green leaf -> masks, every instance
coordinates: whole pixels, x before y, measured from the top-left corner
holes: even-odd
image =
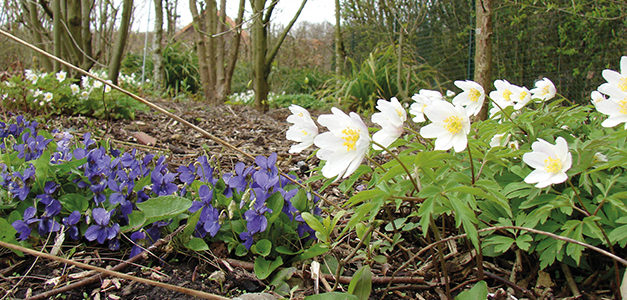
[[[386,197],[387,193],[379,189],[374,189],[370,190],[365,190],[358,193],[353,196],[348,200],[344,206],[345,206],[349,207],[360,203],[365,201],[370,200],[377,198],[381,198]]]
[[[484,243],[481,245],[484,247],[494,247],[494,251],[501,254],[507,251],[515,241],[515,240],[509,237],[498,235],[492,235],[485,239]]]
[[[242,243],[238,244],[235,250],[235,255],[240,257],[244,256],[248,253],[248,249],[242,244],[240,244]]]
[[[351,294],[339,292],[329,292],[327,293],[307,296],[306,295],[305,300],[358,300],[360,299],[356,296]]]
[[[185,245],[188,249],[195,251],[205,251],[209,250],[209,247],[203,239],[195,237],[194,237],[188,241]]]
[[[255,243],[253,252],[262,256],[265,257],[270,254],[272,248],[272,244],[270,240],[266,239],[262,239]]]
[[[65,194],[59,197],[58,199],[63,207],[70,212],[75,211],[83,212],[87,210],[89,206],[89,199],[85,196],[81,194],[73,193]]]
[[[0,241],[1,241],[12,244],[19,245],[18,241],[16,240],[15,236],[17,232],[13,227],[12,225],[7,222],[4,218],[0,218]],[[22,257],[24,256],[22,252],[14,250],[11,250],[19,256]]]
[[[281,194],[282,193],[276,192],[268,198],[266,202],[268,206],[272,211],[272,212],[268,218],[268,228],[272,225],[279,216],[281,214],[284,203],[284,200]]]
[[[275,247],[276,252],[277,252],[280,254],[291,255],[295,255],[303,252],[303,250],[293,251],[287,247],[285,246],[279,246]]]
[[[367,300],[370,296],[372,285],[372,277],[373,275],[368,265],[365,265],[358,270],[353,276],[352,280],[349,284],[348,291],[351,294],[355,295],[360,300]]]
[[[279,256],[275,261],[269,261],[260,256],[255,258],[254,265],[254,271],[258,279],[263,280],[267,278],[273,271],[283,264],[282,258]]]
[[[485,281],[481,281],[477,283],[470,289],[459,294],[454,298],[457,300],[469,300],[486,299],[488,294],[487,284]]]
[[[129,221],[127,225],[120,228],[120,232],[124,233],[131,231],[135,231],[138,230],[146,224],[146,218],[143,212],[139,211],[133,211],[132,213],[128,215]]]
[[[323,254],[329,251],[329,249],[326,245],[318,243],[307,249],[302,253],[295,258],[294,260],[296,261],[300,261],[312,258]]]
[[[318,232],[325,232],[325,229],[321,222],[312,214],[307,212],[303,212],[301,215],[307,224],[309,226],[314,230]]]
[[[516,242],[517,247],[525,251],[528,251],[531,244],[529,243],[534,240],[533,239],[531,235],[527,234],[523,234],[523,235],[517,237],[515,242]]]
[[[152,198],[140,203],[136,204],[139,210],[143,212],[146,218],[146,223],[149,224],[158,221],[171,218],[179,214],[184,212],[190,208],[192,204],[191,200],[181,197],[171,195],[169,196],[163,196]]]

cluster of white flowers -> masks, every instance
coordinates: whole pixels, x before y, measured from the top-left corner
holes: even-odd
[[[607,82],[600,85],[597,89],[597,91],[593,91],[591,96],[593,104],[600,113],[610,116],[600,124],[605,127],[613,127],[621,123],[625,123],[624,128],[627,129],[627,56],[622,56],[620,62],[620,73],[616,71],[607,69],[602,72],[602,75]],[[607,98],[601,94],[607,95]]]
[[[244,92],[238,93],[234,93],[229,96],[229,102],[233,103],[244,104],[252,104],[254,101],[254,97],[255,95],[254,90],[247,90]],[[278,96],[283,95],[286,93],[284,92],[279,93],[281,94],[272,93],[274,92],[269,92],[267,98],[269,103],[275,100]]]
[[[319,148],[316,155],[320,160],[327,161],[322,170],[323,177],[340,179],[348,177],[359,167],[371,144],[375,151],[390,147],[403,133],[403,126],[407,118],[407,113],[401,103],[395,97],[388,100],[378,99],[376,107],[379,111],[372,115],[372,122],[382,127],[370,138],[367,127],[358,115],[352,112],[348,115],[337,108],[333,107],[330,114],[319,115],[317,122],[330,130],[318,135],[318,128],[307,110],[297,105],[291,105],[289,109],[292,113],[287,120],[292,124],[286,134],[286,139],[299,142],[291,147],[290,153],[298,153],[313,145]],[[409,107],[409,113],[413,116],[412,120],[418,124],[427,120],[432,122],[420,128],[420,135],[425,138],[436,138],[434,150],[445,150],[454,149],[457,153],[466,149],[468,142],[467,137],[471,129],[470,117],[478,114],[487,98],[483,88],[475,82],[467,80],[454,82],[463,91],[457,95],[449,90],[446,94],[448,98],[454,97],[450,103],[437,91],[423,89],[413,96],[414,103]],[[521,159],[534,170],[523,180],[540,188],[563,182],[568,178],[566,172],[572,167],[572,157],[566,140],[562,137],[557,137],[554,145],[540,138],[531,145],[532,151],[524,154]],[[627,130],[627,55],[621,58],[621,72],[603,70],[603,77],[608,81],[592,93],[593,103],[599,111],[610,116],[603,122],[603,126],[611,127],[624,122]],[[495,80],[494,85],[496,90],[490,92],[489,96],[495,104],[491,115],[509,106],[518,111],[533,99],[537,101],[546,101],[554,98],[557,93],[554,85],[547,77],[535,82],[535,86],[531,91],[523,86],[516,86],[505,80]],[[490,141],[490,147],[507,147],[517,150],[519,146],[510,133],[498,133]],[[602,162],[608,160],[603,154],[597,153],[594,160]]]

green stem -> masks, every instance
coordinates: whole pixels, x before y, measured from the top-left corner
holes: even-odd
[[[475,178],[474,165],[472,156],[470,148],[470,144],[468,144],[467,147],[468,152],[469,156],[470,163],[471,175],[471,180],[473,187],[475,183]]]
[[[409,179],[414,187],[416,192],[419,192],[420,190],[416,182],[410,172],[405,165],[396,154],[391,151],[391,150],[377,142],[373,141],[371,142],[375,145],[376,145],[384,150],[388,153],[396,160],[397,160],[406,173],[408,175]]]
[[[528,135],[528,133],[518,124],[512,119],[510,115],[505,113],[503,108],[495,101],[489,97],[487,95],[486,98],[490,100],[495,106],[497,106],[504,116],[517,127],[526,135]]]

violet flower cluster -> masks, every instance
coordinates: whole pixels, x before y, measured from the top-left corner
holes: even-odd
[[[255,236],[268,230],[268,217],[273,211],[267,206],[267,200],[274,194],[280,194],[284,200],[281,212],[296,226],[299,237],[309,239],[314,237],[313,230],[306,224],[291,201],[299,189],[291,188],[289,179],[280,175],[276,166],[277,154],[257,157],[253,166],[247,166],[241,162],[236,164],[234,170],[221,176],[214,176],[214,169],[206,156],[199,157],[196,162],[181,166],[174,172],[170,171],[164,157],[155,158],[151,153],[139,158],[135,149],[123,153],[115,149],[107,149],[94,141],[88,132],[78,141],[68,132],[53,131],[53,140],[38,134],[36,122],[29,122],[19,115],[13,124],[0,123],[0,154],[16,152],[19,160],[8,165],[0,164],[0,187],[19,203],[18,209],[23,209],[22,218],[12,222],[20,240],[26,240],[33,236],[33,228],[41,236],[65,230],[66,236],[72,240],[86,239],[109,247],[114,250],[120,247],[121,228],[129,223],[129,214],[138,209],[136,204],[154,197],[173,195],[195,199],[188,211],[193,214],[199,211],[199,220],[195,228],[194,235],[201,238],[216,236],[225,222],[239,219],[245,221],[245,231],[236,233],[248,250],[252,246]],[[142,229],[129,233],[132,243],[131,256],[137,255],[143,248],[160,238],[162,229],[173,221],[169,220],[148,224]],[[50,171],[55,174],[42,179],[36,176],[35,165],[44,153],[48,153]],[[75,205],[62,201],[68,192],[86,198],[88,210],[83,211],[77,210]],[[239,202],[239,213],[225,221],[232,205],[218,204],[218,196],[222,199]],[[313,208],[313,213],[320,214],[320,208]],[[43,180],[42,186],[34,184]],[[230,229],[223,232],[233,234]],[[315,196],[313,202],[319,202]]]

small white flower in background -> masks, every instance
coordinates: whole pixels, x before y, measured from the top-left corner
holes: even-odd
[[[331,178],[337,175],[337,179],[347,177],[355,171],[361,163],[370,145],[370,138],[368,132],[368,128],[357,114],[353,112],[347,115],[337,108],[333,107],[331,110],[332,114],[326,114],[318,117],[318,123],[326,127],[330,130],[315,137],[314,143],[319,149],[316,155],[320,160],[325,160],[326,164],[322,169],[322,174],[327,178]]]
[[[418,94],[414,94],[411,98],[416,102],[410,106],[409,113],[415,117],[411,119],[415,122],[418,123],[426,121],[424,114],[424,109],[429,105],[435,101],[444,101],[444,99],[440,92],[433,90],[421,89]]]
[[[453,104],[457,105],[461,105],[465,107],[467,112],[470,115],[477,115],[481,109],[485,98],[485,95],[483,87],[474,81],[467,80],[465,81],[455,81],[454,84],[458,87],[464,91],[453,98]]]
[[[532,144],[532,152],[523,154],[523,160],[526,164],[535,169],[524,180],[528,184],[536,183],[536,188],[543,188],[553,184],[562,183],[568,179],[566,172],[572,165],[572,156],[569,151],[567,142],[563,137],[557,137],[555,145],[549,143],[544,140],[540,139]]]
[[[449,97],[454,97],[456,94],[454,91],[448,90],[446,92],[446,96]]]
[[[545,101],[552,99],[556,94],[556,89],[552,81],[545,77],[541,80],[535,82],[535,88],[530,91],[533,99],[539,99]]]
[[[607,82],[599,86],[598,90],[603,93],[613,98],[624,99],[627,95],[627,56],[622,56],[620,62],[620,73],[616,71],[607,69],[602,71],[602,75]]]
[[[42,95],[44,95],[44,99],[42,99],[46,102],[50,102],[53,98],[53,94],[51,92],[47,92]]]
[[[605,98],[605,96],[598,91],[592,91],[591,94],[592,104],[596,107],[597,104],[603,101],[607,100],[607,98]]]
[[[389,101],[382,99],[378,100],[376,108],[380,111],[373,114],[371,118],[372,122],[382,127],[382,129],[378,131],[372,136],[372,140],[386,148],[399,138],[403,131],[403,125],[407,118],[407,114],[405,110],[397,99],[394,97]],[[379,145],[373,144],[373,149],[378,150],[382,149]]]
[[[40,90],[38,89],[34,91],[33,94],[34,97],[40,97],[38,96],[42,95],[43,92]]]
[[[603,121],[601,124],[604,127],[613,127],[621,123],[625,123],[625,129],[627,129],[627,93],[624,99],[617,99],[611,98],[605,101],[598,102],[595,106],[598,111],[609,116],[609,118]]]
[[[596,152],[593,157],[594,161],[597,162],[608,162],[608,160],[607,156],[599,152]]]
[[[496,90],[489,93],[489,97],[495,102],[503,109],[506,107],[514,105],[512,95],[516,87],[510,83],[506,80],[495,80],[494,83]],[[498,111],[498,107],[495,107]]]
[[[525,87],[524,86],[520,87],[516,87],[514,94],[512,95],[514,102],[514,108],[515,110],[519,110],[527,104],[527,103],[531,101],[531,94],[529,90]]]
[[[507,144],[508,144],[509,141],[511,136],[510,134],[503,133],[501,134],[495,134],[492,138],[489,144],[492,147],[501,147]]]
[[[75,95],[79,93],[80,91],[80,89],[78,85],[76,84],[71,84],[70,87],[72,94],[73,95]]]
[[[31,84],[36,84],[36,83],[38,79],[39,78],[37,74],[35,74],[32,70],[28,69],[26,69],[25,72],[25,78],[30,81],[33,83]]]
[[[519,144],[517,140],[513,140],[515,141],[511,141],[508,143],[508,147],[511,149],[515,150],[519,150]]]
[[[293,104],[289,108],[293,115],[288,116],[287,121],[293,124],[286,132],[286,138],[292,141],[299,142],[299,144],[292,145],[288,153],[299,153],[305,149],[313,145],[314,139],[318,134],[318,129],[307,110],[297,105]]]
[[[103,83],[101,81],[95,80],[94,79],[93,86],[94,88],[98,88],[102,87]]]
[[[425,108],[425,115],[432,123],[421,128],[420,133],[424,138],[436,138],[434,150],[447,150],[453,147],[456,152],[462,152],[467,147],[467,135],[470,131],[470,121],[465,108],[461,106],[457,106],[445,101],[437,101]]]
[[[39,104],[41,106],[43,106],[44,105],[44,101],[40,101]]]
[[[86,90],[85,90],[81,92],[81,98],[84,99],[88,99],[88,98],[90,94],[90,92]]]
[[[84,88],[89,88],[89,77],[85,76],[82,76],[81,79],[81,84],[83,87]]]
[[[65,71],[60,71],[56,73],[56,78],[59,82],[63,82],[66,78],[67,74]]]
[[[105,85],[104,92],[107,93],[111,91],[111,86],[109,85]],[[109,80],[106,80],[107,83],[113,83]]]

